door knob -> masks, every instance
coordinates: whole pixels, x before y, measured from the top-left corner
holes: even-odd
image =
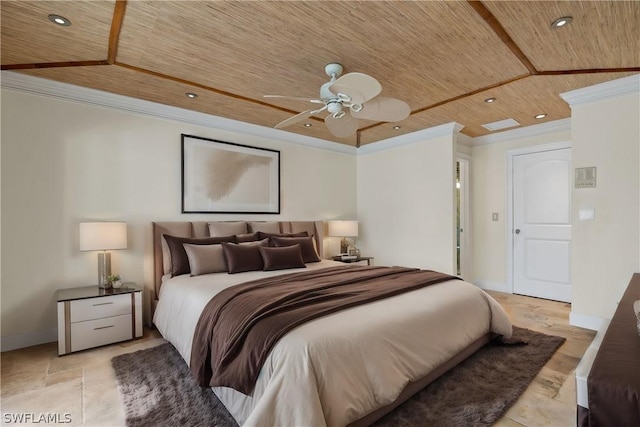
[[[520,231],[520,229],[515,229],[515,233],[518,234],[520,234],[521,229]]]

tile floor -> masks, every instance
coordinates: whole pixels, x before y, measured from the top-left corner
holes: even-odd
[[[59,414],[59,420],[71,422],[56,425],[102,426],[124,426],[124,414],[110,361],[113,356],[155,346],[165,342],[155,330],[145,330],[144,338],[57,357],[57,342],[1,353],[1,424],[5,425],[11,414],[28,413],[37,416],[41,414]],[[515,325],[550,334],[565,336],[567,340],[542,370],[518,401],[496,425],[501,426],[575,426],[575,368],[596,333],[591,331],[570,326],[568,322],[570,308],[569,304],[495,292],[490,292],[505,308]],[[40,426],[48,424],[42,422],[31,424]]]

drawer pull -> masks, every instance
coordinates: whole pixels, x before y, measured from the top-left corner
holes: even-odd
[[[114,327],[114,325],[108,325],[110,326],[106,326],[94,328],[94,330],[98,330],[110,328]]]
[[[108,305],[113,304],[113,302],[107,302],[103,303],[93,304],[93,306],[97,306]]]

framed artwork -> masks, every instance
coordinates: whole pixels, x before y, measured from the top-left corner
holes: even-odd
[[[231,213],[254,214],[280,214],[280,151],[226,142],[191,135],[181,134],[182,162],[182,213]]]

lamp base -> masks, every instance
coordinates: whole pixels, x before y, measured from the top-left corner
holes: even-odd
[[[98,254],[98,284],[99,288],[108,289],[112,287],[110,283],[107,282],[107,278],[111,273],[111,258],[109,252],[102,252]]]

